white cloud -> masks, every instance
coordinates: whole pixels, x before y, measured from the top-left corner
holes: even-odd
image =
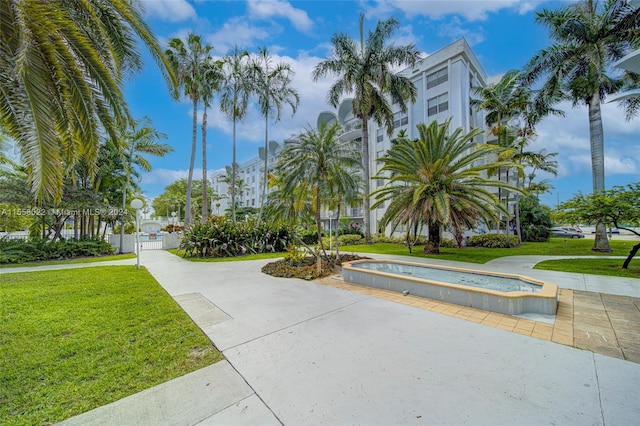
[[[531,10],[534,6],[531,1],[511,0],[478,0],[460,1],[426,0],[417,1],[405,0],[398,1],[382,0],[377,0],[372,3],[362,3],[367,17],[389,17],[395,9],[402,11],[407,17],[426,16],[432,19],[440,19],[450,15],[459,15],[470,21],[486,20],[490,13],[496,12],[502,9],[515,8],[518,12],[522,14]]]
[[[591,175],[591,154],[589,134],[588,112],[585,106],[573,108],[570,102],[563,102],[557,106],[566,112],[565,117],[547,117],[538,125],[537,130],[538,138],[531,144],[531,149],[538,149],[545,148],[549,152],[558,152],[559,178],[578,174]],[[640,132],[640,119],[626,121],[621,110],[613,104],[602,104],[602,114],[605,136],[605,176],[622,175],[626,174],[635,175],[640,174],[640,144],[635,140]]]
[[[145,16],[171,22],[178,22],[196,18],[196,12],[192,5],[186,0],[142,0],[141,2],[145,11]]]
[[[184,178],[185,180],[188,176],[188,170],[155,169],[150,172],[142,174],[141,177],[141,184],[149,185],[153,184],[162,185],[168,185],[176,181],[176,180]],[[194,176],[198,176],[197,172],[194,169]],[[202,176],[202,172],[200,169],[199,175]]]
[[[480,31],[473,31],[469,29],[465,29],[462,23],[458,17],[453,17],[450,21],[440,25],[438,29],[438,36],[442,37],[446,37],[452,40],[456,40],[463,37],[473,46],[485,40],[484,34]]]
[[[274,17],[283,17],[289,20],[294,27],[299,31],[308,32],[313,28],[313,22],[305,11],[300,9],[294,8],[289,2],[281,0],[270,0],[266,1],[262,0],[251,0],[248,2],[249,16],[254,19],[268,19]]]
[[[236,46],[243,48],[252,49],[257,45],[263,44],[262,41],[268,39],[272,31],[264,28],[257,27],[249,22],[243,17],[230,18],[217,32],[206,36],[207,43],[213,46],[216,54],[225,54]]]

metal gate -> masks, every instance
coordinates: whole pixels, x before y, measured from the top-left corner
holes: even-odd
[[[163,236],[155,233],[150,233],[146,235],[144,234],[139,236],[140,240],[140,246],[141,250],[163,250]]]

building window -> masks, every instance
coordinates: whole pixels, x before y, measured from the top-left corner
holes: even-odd
[[[384,150],[381,150],[376,152],[376,159],[377,163],[381,163],[383,162],[379,159],[384,155]]]
[[[377,179],[376,181],[376,185],[378,188],[384,186],[384,179]]]
[[[428,100],[427,103],[428,112],[428,116],[432,116],[444,112],[448,110],[448,92],[443,94],[435,97]]]
[[[377,129],[376,132],[376,139],[377,143],[378,143],[382,142],[384,138],[384,134],[383,129]]]
[[[404,117],[402,112],[397,112],[395,113],[394,114],[394,128],[398,128],[402,126],[406,126],[408,123],[408,115],[404,115]]]
[[[430,89],[440,84],[444,83],[448,81],[448,75],[447,70],[448,69],[444,68],[431,74],[427,75],[427,89]]]

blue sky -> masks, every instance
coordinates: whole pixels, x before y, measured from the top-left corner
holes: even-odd
[[[358,38],[358,19],[360,12],[365,12],[365,29],[373,29],[378,19],[396,18],[401,24],[392,41],[399,44],[413,43],[427,56],[463,36],[469,42],[490,79],[497,79],[508,70],[522,67],[536,52],[549,45],[546,29],[534,23],[535,11],[544,8],[557,8],[567,2],[506,0],[392,1],[307,1],[143,0],[146,9],[145,16],[164,48],[172,37],[184,37],[192,31],[213,47],[215,55],[224,55],[235,45],[255,53],[258,46],[266,46],[276,60],[288,62],[296,73],[293,84],[300,95],[300,106],[294,116],[286,109],[280,122],[270,124],[270,139],[281,141],[315,122],[319,111],[332,109],[325,101],[330,79],[315,83],[309,77],[315,65],[330,54],[332,34],[342,31],[354,38]],[[191,143],[191,105],[187,100],[173,101],[157,66],[145,52],[145,65],[142,73],[134,75],[127,81],[125,93],[134,117],[149,116],[156,128],[168,136],[167,141],[176,151],[163,158],[150,158],[154,171],[142,175],[141,184],[145,197],[152,198],[163,192],[164,187],[179,178],[187,176]],[[569,198],[578,191],[589,193],[592,187],[587,112],[585,107],[573,108],[569,102],[559,106],[567,112],[564,118],[547,118],[540,124],[532,148],[558,152],[559,174],[552,182],[556,189],[542,197],[544,204],[553,205]],[[622,112],[615,104],[604,104],[606,187],[640,181],[640,117],[627,123]],[[232,139],[230,122],[214,108],[209,111],[207,147],[209,170],[220,169],[231,163]],[[264,119],[260,118],[255,103],[242,123],[238,124],[237,157],[240,164],[256,155],[264,137]],[[199,145],[196,160],[195,178],[201,178],[201,158]]]

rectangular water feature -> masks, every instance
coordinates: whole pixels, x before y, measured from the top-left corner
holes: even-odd
[[[408,292],[414,295],[470,307],[511,315],[531,314],[556,315],[558,299],[558,286],[552,283],[544,282],[523,276],[407,262],[380,260],[361,260],[343,264],[342,275],[345,281],[368,286],[400,292]]]

